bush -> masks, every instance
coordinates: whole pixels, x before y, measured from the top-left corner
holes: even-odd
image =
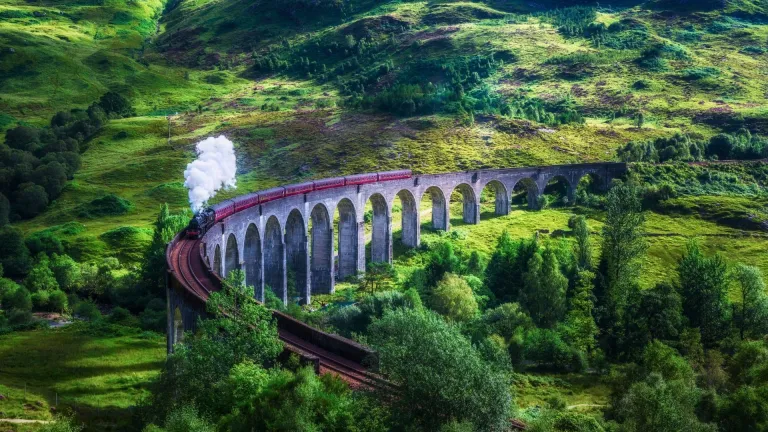
[[[67,294],[60,290],[55,290],[50,292],[48,302],[48,309],[54,312],[63,313],[68,310],[68,299]]]
[[[682,78],[690,81],[701,80],[709,78],[713,78],[719,76],[721,73],[720,69],[713,67],[696,67],[682,70]]]
[[[107,322],[114,324],[129,326],[134,326],[138,324],[137,318],[132,315],[127,309],[120,307],[115,307],[110,313],[107,318]]]
[[[74,310],[74,314],[79,317],[87,321],[91,321],[92,322],[97,321],[102,319],[102,315],[99,309],[96,304],[90,301],[82,301],[75,306]]]
[[[471,288],[463,278],[450,273],[446,273],[442,280],[438,283],[431,297],[432,304],[435,310],[450,319],[459,322],[466,321],[474,317],[478,312],[478,305],[473,292]]]
[[[81,217],[97,217],[115,215],[121,215],[127,213],[133,208],[133,204],[129,201],[113,194],[109,194],[103,197],[95,199],[85,206],[81,211]]]
[[[563,371],[582,371],[587,365],[585,353],[580,352],[570,347],[567,343],[563,341],[559,334],[552,330],[544,329],[535,329],[526,333],[523,345],[523,353],[525,360],[535,363],[538,366],[547,369]]]
[[[157,298],[155,298],[149,302],[139,316],[139,324],[142,329],[160,332],[164,332],[167,324],[167,314],[165,301]]]

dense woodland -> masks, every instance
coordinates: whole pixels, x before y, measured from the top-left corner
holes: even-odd
[[[52,425],[0,426],[12,430],[263,431],[504,431],[520,420],[532,431],[768,431],[768,242],[768,115],[765,110],[768,74],[768,2],[761,0],[619,0],[610,5],[591,1],[542,1],[196,0],[86,0],[75,2],[9,0],[0,6],[0,397],[0,418],[56,420]],[[210,317],[166,358],[165,246],[191,219],[182,174],[199,140],[222,133],[236,142],[238,188],[221,192],[212,202],[271,186],[345,174],[405,168],[422,173],[604,161],[628,161],[630,173],[605,192],[586,181],[571,195],[563,181],[553,181],[530,210],[524,188],[511,191],[513,213],[497,218],[489,190],[480,197],[482,223],[471,227],[454,218],[450,233],[422,227],[422,247],[406,251],[396,232],[393,264],[368,263],[366,273],[337,284],[337,292],[283,305],[268,288],[265,306],[256,303],[240,272],[233,272],[209,304]],[[332,375],[317,376],[295,358],[284,359],[269,308],[279,309],[318,328],[353,339],[377,351],[369,365],[397,388],[387,393],[353,390]],[[295,275],[288,273],[289,298],[297,298]],[[429,203],[420,203],[421,221],[429,221]],[[458,197],[453,196],[450,214],[460,214]],[[398,227],[401,209],[395,203],[392,224]]]

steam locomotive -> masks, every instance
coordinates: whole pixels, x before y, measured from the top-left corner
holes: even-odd
[[[384,172],[360,174],[343,177],[328,178],[314,181],[278,187],[248,194],[224,201],[210,207],[198,211],[191,220],[185,231],[187,238],[200,238],[213,225],[219,221],[235,213],[255,206],[286,197],[347,186],[368,184],[380,181],[388,181],[412,178],[412,173],[410,169]]]

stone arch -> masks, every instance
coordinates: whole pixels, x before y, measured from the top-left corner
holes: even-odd
[[[306,233],[306,226],[301,212],[297,209],[293,209],[289,214],[286,223],[285,229],[286,271],[287,278],[286,283],[289,291],[296,290],[288,295],[294,295],[301,298],[301,300],[306,300],[308,284],[307,263],[308,239]]]
[[[509,203],[510,194],[507,190],[506,186],[501,182],[497,180],[492,180],[487,182],[483,189],[484,193],[490,191],[494,194],[494,214],[500,216],[509,214],[510,208],[510,201]]]
[[[264,282],[283,302],[287,302],[286,282],[285,277],[285,252],[282,229],[276,216],[270,216],[266,223],[263,252],[264,256]]]
[[[310,261],[312,293],[329,293],[333,292],[334,284],[334,263],[333,234],[332,221],[326,206],[321,203],[314,206],[310,215],[311,223],[311,256]]]
[[[235,270],[240,268],[239,255],[237,240],[234,234],[230,233],[227,239],[225,253],[224,271],[222,277],[226,278],[230,271]]]
[[[182,342],[184,333],[184,328],[183,315],[179,307],[177,306],[174,311],[173,324],[173,344]]]
[[[575,194],[582,190],[591,193],[603,193],[607,188],[607,182],[605,178],[598,173],[594,172],[585,172],[578,177],[573,188]]]
[[[449,227],[449,222],[446,199],[444,193],[439,187],[433,186],[427,188],[422,196],[422,202],[425,197],[429,196],[432,205],[431,216],[432,229],[439,230],[448,231]]]
[[[244,243],[243,262],[245,274],[246,285],[254,287],[254,296],[262,300],[263,294],[261,291],[262,271],[262,260],[261,241],[258,228],[255,224],[251,223],[246,230]]]
[[[214,255],[214,259],[212,271],[221,277],[222,273],[222,264],[221,249],[219,244],[215,244]]]
[[[513,187],[513,201],[515,201],[515,194],[525,194],[527,208],[532,209],[538,209],[538,203],[539,189],[535,181],[532,178],[526,177],[517,181]]]
[[[391,262],[391,222],[389,208],[386,200],[380,193],[375,193],[368,198],[371,203],[373,208],[371,239],[371,262]]]
[[[401,236],[403,245],[411,248],[418,247],[420,242],[419,217],[419,207],[412,192],[404,188],[396,194],[399,199],[401,204]]]
[[[573,197],[573,188],[567,177],[563,175],[557,174],[548,178],[544,187],[543,194],[554,197],[555,201],[551,204],[570,204]]]
[[[358,239],[360,227],[358,225],[355,208],[352,202],[348,199],[344,198],[337,204],[338,218],[338,274],[339,280],[343,280],[351,276],[355,276],[358,271]]]
[[[479,221],[479,204],[475,192],[470,185],[463,183],[455,187],[453,192],[457,192],[461,195],[462,207],[462,219],[464,223],[471,224],[477,224]]]

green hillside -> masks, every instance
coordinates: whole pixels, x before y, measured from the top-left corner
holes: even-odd
[[[25,2],[13,0],[0,5],[0,108],[0,127],[7,130],[19,122],[43,126],[56,111],[87,107],[109,89],[128,97],[139,117],[112,121],[88,142],[81,169],[45,214],[19,225],[28,232],[73,221],[84,224],[92,237],[123,225],[145,228],[162,202],[184,207],[181,171],[193,156],[192,145],[198,138],[223,132],[238,145],[239,187],[232,194],[297,179],[408,166],[418,173],[489,167],[539,165],[615,159],[618,146],[681,132],[699,140],[745,127],[755,134],[764,132],[767,119],[764,106],[768,27],[762,23],[764,3],[730,0],[724,9],[681,10],[674,2],[624,2],[611,7],[534,8],[526,2],[317,2],[175,1],[170,3],[121,1],[69,2]],[[123,216],[81,219],[83,205],[111,193],[132,202],[129,221]],[[172,114],[171,145],[167,144],[166,114]]]

